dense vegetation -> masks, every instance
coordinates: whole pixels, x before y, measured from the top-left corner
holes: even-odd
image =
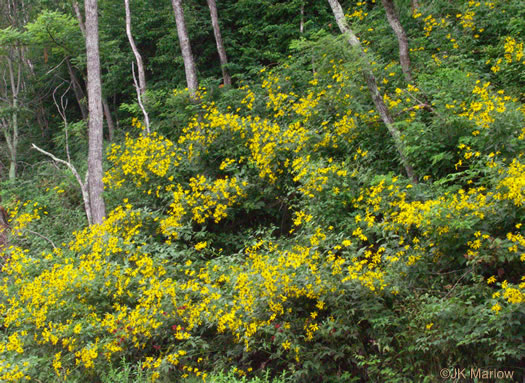
[[[148,135],[131,74],[133,56],[126,37],[123,1],[99,0],[104,95],[116,122],[113,135],[106,131],[105,183],[106,219],[102,225],[87,225],[79,184],[68,168],[31,148],[32,143],[75,165],[81,175],[86,168],[87,126],[72,88],[71,69],[84,85],[85,51],[81,30],[70,2],[32,0],[12,19],[0,15],[0,69],[6,76],[8,62],[18,62],[24,82],[16,109],[20,127],[16,177],[9,178],[9,135],[2,141],[0,194],[10,217],[8,241],[1,254],[0,305],[0,381],[75,382],[205,381],[302,382],[442,382],[441,369],[478,368],[514,371],[514,382],[523,380],[525,353],[525,78],[525,6],[521,0],[465,1],[395,1],[410,48],[411,82],[401,68],[397,43],[380,1],[341,1],[348,21],[367,54],[348,46],[326,1],[226,0],[217,4],[233,85],[224,87],[206,1],[186,0],[185,13],[201,85],[194,99],[188,94],[170,1],[132,0],[133,33],[145,63],[148,87],[143,99],[152,125]],[[402,153],[380,117],[363,78],[363,68],[370,68],[401,137]],[[0,93],[0,116],[4,132],[9,132],[13,108]],[[413,167],[416,180],[407,177],[401,156]],[[14,45],[25,56],[6,58]]]

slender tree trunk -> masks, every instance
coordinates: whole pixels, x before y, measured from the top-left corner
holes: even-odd
[[[50,132],[49,129],[49,125],[43,105],[41,100],[39,100],[38,103],[38,107],[35,113],[37,120],[39,126],[40,126],[42,138],[46,141],[49,141]]]
[[[138,74],[139,90],[142,97],[146,90],[146,85],[145,72],[142,58],[137,48],[132,34],[131,27],[131,13],[130,9],[129,0],[124,0],[125,5],[126,21],[126,33],[132,50],[136,60],[138,70]]]
[[[409,163],[404,153],[404,146],[402,142],[400,133],[394,124],[394,121],[389,112],[385,104],[377,86],[377,82],[367,58],[357,37],[349,27],[346,21],[343,10],[338,0],[328,0],[333,12],[338,25],[342,33],[347,39],[350,46],[358,49],[363,61],[364,68],[362,71],[376,109],[393,139],[402,163],[405,169],[407,176],[415,182],[417,182],[417,180],[412,167]]]
[[[110,142],[113,141],[114,137],[114,133],[115,127],[114,129],[114,124],[110,109],[106,98],[103,98],[102,102],[103,104],[104,115],[107,123],[108,129],[108,137]]]
[[[20,96],[21,92],[27,92],[26,85],[23,76],[23,69],[27,62],[24,53],[26,47],[22,41],[17,40],[10,42],[6,42],[5,46],[1,46],[2,54],[6,61],[7,66],[1,75],[0,91],[3,100],[7,103],[11,110],[8,115],[0,116],[0,127],[4,134],[9,153],[9,180],[14,181],[17,176],[17,158],[20,122],[19,107],[24,105]],[[2,2],[2,20],[12,28],[19,30],[28,22],[28,15],[26,6],[23,0],[5,0]]]
[[[420,8],[419,0],[411,0],[411,9],[413,13],[416,9]]]
[[[79,27],[81,31],[84,36],[86,35],[86,30],[85,26],[81,12],[79,5],[77,1],[73,1],[73,7],[77,20],[79,24]]]
[[[66,58],[66,63],[70,77],[74,93],[82,115],[82,119],[87,122],[88,118],[88,112],[84,101],[85,99],[85,95],[79,82],[74,72],[74,70],[70,62],[69,58]]]
[[[400,61],[403,73],[407,82],[412,83],[412,77],[408,41],[407,36],[405,31],[399,20],[393,1],[394,0],[382,0],[383,7],[385,8],[386,14],[388,21],[398,40]]]
[[[231,77],[227,69],[228,60],[223,42],[220,28],[217,8],[215,0],[207,0],[208,6],[210,10],[210,14],[218,52],[220,60],[221,68],[223,76],[223,81],[225,86],[231,86]]]
[[[8,215],[4,208],[0,205],[0,251],[7,247],[8,243],[8,234],[9,224]]]
[[[304,32],[304,0],[301,4],[300,13],[300,34],[302,35]]]
[[[191,47],[186,25],[185,23],[184,14],[182,6],[182,0],[172,0],[172,4],[174,12],[180,46],[183,58],[187,83],[188,88],[191,98],[195,100],[196,92],[198,89],[198,83],[197,72],[191,49]]]
[[[36,101],[38,106],[35,111],[35,116],[38,124],[41,130],[42,137],[45,141],[49,141],[50,132],[48,120],[46,114],[41,96],[38,96]],[[22,57],[22,61],[29,70],[30,75],[34,78],[36,78],[36,76],[34,68],[34,64],[28,56],[28,46],[21,46],[20,51]],[[25,13],[25,6],[22,1],[22,7]],[[28,21],[23,24],[25,25]]]
[[[73,7],[77,20],[79,24],[79,27],[84,38],[86,37],[86,28],[82,14],[79,5],[77,1],[73,1]],[[110,142],[113,136],[114,125],[110,113],[106,113],[105,109],[108,104],[106,97],[102,94],[102,102],[104,106],[104,114],[107,120],[108,128],[110,132]],[[82,88],[79,84],[79,88],[83,95]]]
[[[9,178],[12,182],[16,179],[17,161],[17,156],[18,134],[18,113],[15,108],[18,108],[18,101],[15,97],[13,100],[13,107],[14,111],[12,115],[12,127],[13,131],[12,136],[12,143],[10,153],[10,161]]]
[[[146,125],[146,133],[150,133],[149,122],[149,118],[143,102],[144,96],[146,89],[146,85],[145,72],[142,58],[137,48],[132,34],[131,27],[131,12],[129,2],[129,0],[124,0],[125,5],[126,19],[126,33],[136,61],[138,70],[138,83],[137,81],[134,69],[134,65],[132,65],[132,71],[134,84],[136,88],[137,96],[138,103],[143,113]],[[107,103],[106,101],[105,105],[106,107]]]
[[[90,204],[92,219],[94,224],[101,224],[105,216],[105,205],[103,197],[104,186],[103,181],[103,169],[102,165],[103,153],[103,125],[102,96],[100,66],[98,23],[98,11],[97,0],[85,0],[86,31],[87,71],[88,83],[87,81],[89,114],[89,127],[88,178],[88,187]]]
[[[15,79],[15,71],[13,64],[14,59],[8,55],[7,59],[11,92],[11,104],[12,108],[11,121],[12,134],[9,134],[6,129],[6,140],[8,144],[9,154],[10,159],[9,178],[12,182],[16,179],[17,161],[17,152],[19,128],[18,123],[18,97],[21,85],[21,68],[22,62],[18,63],[17,77]],[[12,51],[12,55],[15,56],[15,55]],[[14,51],[16,51],[15,47]]]

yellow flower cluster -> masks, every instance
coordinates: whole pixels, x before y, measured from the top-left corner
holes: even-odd
[[[460,116],[468,117],[468,119],[475,122],[477,126],[486,129],[491,127],[495,120],[497,114],[504,113],[507,109],[506,101],[507,102],[511,100],[511,96],[505,96],[503,91],[500,91],[496,94],[490,91],[490,82],[486,82],[481,85],[479,79],[476,85],[472,91],[477,100],[471,102],[469,108],[464,108],[464,112],[461,113]]]
[[[473,31],[477,28],[476,27],[474,19],[475,13],[473,10],[469,10],[462,14],[458,14],[456,17],[460,19],[460,23],[464,29],[468,29]]]
[[[523,42],[517,43],[515,39],[511,36],[506,36],[505,41],[504,48],[505,52],[504,56],[507,63],[520,62],[523,57]],[[522,63],[525,64],[525,61]]]
[[[19,200],[16,204],[9,212],[9,220],[11,227],[11,231],[13,235],[22,235],[23,229],[27,227],[30,223],[41,218],[41,214],[47,214],[47,212],[43,210],[43,208],[38,206],[38,202],[27,201],[22,204]],[[26,211],[30,209],[32,211]]]
[[[496,194],[494,198],[501,199],[511,200],[516,206],[520,207],[525,204],[525,165],[520,160],[515,158],[509,166],[504,177],[497,186],[497,189],[503,191]]]
[[[355,9],[353,9],[353,12],[345,15],[347,18],[354,19],[354,18],[360,20],[360,21],[364,20],[367,15],[368,17],[368,13],[366,11],[366,1],[358,1],[355,5]]]
[[[306,196],[313,198],[329,186],[329,181],[333,181],[338,178],[342,178],[347,177],[348,173],[345,163],[335,163],[331,158],[328,160],[329,164],[328,166],[312,163],[309,155],[305,157],[297,157],[292,164],[294,175],[293,181],[301,182],[301,186],[297,189]],[[366,156],[366,153],[359,149],[358,155],[362,157]]]
[[[366,210],[367,216],[363,219],[369,229],[376,225],[384,232],[390,232],[399,236],[399,248],[383,258],[389,262],[397,262],[404,258],[406,264],[410,265],[431,253],[441,254],[437,241],[449,236],[457,236],[457,227],[452,226],[450,222],[466,221],[477,222],[497,214],[498,200],[509,200],[517,206],[523,206],[525,196],[524,167],[516,158],[505,171],[505,176],[495,188],[502,192],[489,192],[483,187],[471,188],[467,191],[461,189],[454,193],[448,193],[436,199],[429,199],[425,201],[407,201],[405,192],[393,179],[390,185],[382,181],[377,185],[363,190],[354,201],[354,207]],[[464,256],[471,261],[476,258],[480,261],[485,258],[489,263],[494,261],[491,257],[494,238],[478,231],[472,234],[472,239],[466,242],[468,249]],[[508,254],[515,259],[525,263],[525,237],[520,233],[509,232],[506,237],[508,241]],[[525,302],[525,281],[517,286],[511,287],[505,283],[501,284],[503,296],[508,303],[517,304]],[[354,235],[366,243],[367,239],[360,228],[354,231]],[[383,215],[381,222],[376,222],[374,211]],[[491,276],[486,282],[491,285],[497,280]],[[356,215],[356,222],[361,222],[361,217]],[[494,311],[498,312],[501,308],[500,304]],[[516,228],[520,229],[522,225],[517,223]],[[368,268],[373,268],[374,262]],[[414,237],[414,230],[418,233]]]
[[[26,374],[29,364],[28,362],[24,362],[23,366],[21,367],[17,364],[12,364],[0,358],[0,380],[4,382],[13,382],[30,381],[31,377]]]
[[[167,173],[171,166],[177,166],[182,157],[172,150],[173,144],[172,142],[154,132],[154,133],[134,139],[127,135],[123,145],[113,144],[110,149],[107,158],[114,163],[123,176],[119,177],[115,170],[106,173],[104,179],[104,183],[113,187],[119,187],[124,181],[125,176],[136,181],[138,187],[149,180],[152,175],[159,177],[164,177]]]
[[[439,21],[431,15],[427,15],[423,20],[425,24],[424,27],[425,37],[431,36],[430,35],[432,31],[432,30],[438,27],[440,28],[444,28],[448,26],[448,21],[444,18],[439,19]]]
[[[236,204],[239,199],[246,196],[244,189],[248,186],[246,181],[239,181],[236,177],[230,178],[219,179],[209,182],[203,174],[190,179],[188,189],[184,190],[181,185],[177,185],[177,189],[172,193],[173,201],[171,204],[168,216],[160,222],[161,233],[175,240],[178,236],[178,231],[184,224],[183,218],[187,215],[195,222],[201,224],[205,223],[209,219],[213,219],[216,224],[227,217],[227,208]],[[171,189],[173,185],[169,187]]]
[[[249,350],[251,340],[263,326],[271,326],[279,317],[293,313],[295,299],[309,299],[316,303],[318,310],[326,309],[323,298],[327,294],[343,291],[345,282],[355,279],[372,291],[384,288],[383,274],[379,268],[383,249],[367,252],[364,259],[354,258],[349,263],[334,252],[352,245],[351,241],[345,240],[324,256],[320,250],[328,236],[320,227],[309,237],[307,246],[299,242],[288,248],[269,241],[260,241],[245,251],[246,259],[243,263],[227,265],[211,262],[196,272],[190,261],[180,266],[182,275],[177,279],[167,273],[165,263],[156,263],[150,255],[140,251],[142,245],[134,243],[146,218],[126,202],[112,211],[102,225],[95,225],[79,232],[67,247],[54,251],[54,266],[35,276],[31,270],[39,265],[42,260],[29,257],[28,251],[12,249],[10,259],[3,271],[8,275],[17,274],[15,286],[11,286],[6,276],[0,290],[9,307],[2,306],[3,325],[12,331],[7,344],[0,350],[2,354],[23,353],[25,340],[54,349],[53,369],[58,376],[67,377],[71,372],[71,359],[63,359],[64,352],[73,354],[75,365],[90,370],[124,351],[123,347],[143,350],[159,328],[173,328],[173,347],[192,336],[190,331],[204,321],[216,323],[218,332],[229,332]],[[169,348],[158,357],[146,356],[142,366],[155,371],[165,364],[178,365],[185,354],[184,350]],[[303,329],[306,341],[312,341],[319,328],[315,312]],[[95,307],[89,297],[96,293],[114,302],[102,311],[99,303]],[[18,380],[24,372],[5,366],[4,380]],[[67,317],[57,316],[57,308],[75,304],[75,314]],[[192,182],[192,194],[198,194],[207,179],[198,176]],[[345,266],[349,273],[340,279],[330,280],[323,277],[325,273],[340,275]],[[296,223],[309,221],[311,216],[298,213]],[[217,194],[229,193],[221,186],[211,184]],[[33,325],[31,333],[17,329]],[[65,250],[75,253],[77,257],[64,256]],[[194,247],[200,251],[207,243],[199,243]],[[195,372],[200,370],[186,366],[186,370]],[[174,320],[180,325],[171,326]],[[192,196],[196,202],[201,197]]]

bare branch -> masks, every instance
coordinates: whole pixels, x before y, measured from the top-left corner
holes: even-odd
[[[138,84],[140,91],[141,97],[146,90],[146,84],[144,67],[142,57],[139,52],[137,48],[132,34],[131,27],[131,12],[130,7],[129,0],[124,0],[125,5],[126,21],[126,33],[132,50],[135,57],[138,69]]]
[[[60,67],[64,62],[67,58],[67,57],[63,59],[59,64],[52,68],[48,71],[47,71],[45,75],[48,75],[49,74]]]
[[[57,86],[53,92],[53,100],[56,107],[64,123],[65,135],[66,142],[65,145],[66,153],[68,162],[71,163],[70,153],[69,148],[68,124],[66,112],[68,101],[65,97],[71,88],[72,84],[70,82],[68,86],[62,95],[60,99],[60,105],[57,101],[55,95],[56,91],[63,85],[61,84]]]
[[[37,232],[30,230],[26,228],[24,230],[30,233],[38,236],[43,239],[44,239],[50,243],[53,247],[55,249],[57,248],[52,240],[45,236]]]
[[[77,181],[80,187],[84,203],[84,206],[89,226],[92,224],[92,219],[90,207],[90,202],[87,187],[87,171],[86,174],[86,181],[83,182],[78,172],[74,166],[69,162],[56,157],[56,156],[40,148],[34,144],[32,144],[32,148],[49,157],[54,161],[58,163],[62,164],[68,167],[73,174]]]
[[[137,99],[140,107],[143,113],[146,125],[146,131],[148,135],[150,132],[150,126],[149,117],[142,102],[140,88],[136,78],[134,66],[134,62],[132,62],[132,71],[134,83],[136,89],[137,95]]]

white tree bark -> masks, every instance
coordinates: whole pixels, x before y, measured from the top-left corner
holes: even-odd
[[[114,124],[106,97],[102,94],[102,101],[104,114],[108,126],[109,136],[109,141],[112,141],[114,136]],[[86,27],[84,23],[83,17],[77,1],[73,1],[72,5],[78,22],[79,24],[79,28],[85,39],[86,36]]]
[[[371,96],[377,111],[392,137],[403,166],[405,169],[407,176],[415,182],[418,182],[412,167],[408,161],[404,153],[404,147],[399,130],[395,127],[394,122],[383,100],[383,98],[378,88],[376,79],[358,38],[347,24],[343,10],[338,0],[328,0],[333,12],[341,33],[346,37],[350,46],[357,49],[362,58],[364,67],[362,71],[368,87]]]
[[[86,35],[86,30],[83,19],[78,2],[77,1],[73,1],[72,5],[77,19],[79,23],[79,27],[81,31],[84,36]]]
[[[19,52],[19,47],[12,47],[6,56],[7,64],[7,74],[9,79],[9,83],[4,79],[3,95],[6,100],[9,99],[11,111],[10,120],[2,118],[1,125],[8,148],[10,164],[9,167],[9,180],[16,180],[17,170],[17,155],[19,131],[18,113],[19,101],[19,96],[22,84],[22,65],[21,57],[17,57]]]
[[[207,0],[208,6],[210,10],[210,13],[215,39],[220,60],[221,68],[223,76],[223,81],[225,86],[231,86],[231,77],[227,69],[228,61],[220,29],[218,13],[216,4],[216,0]]]
[[[300,13],[300,34],[302,35],[304,32],[304,0],[301,4]]]
[[[105,216],[105,203],[103,197],[104,186],[103,181],[103,169],[102,165],[103,155],[103,125],[102,94],[100,68],[99,39],[98,28],[98,11],[97,0],[85,0],[85,10],[86,20],[85,24],[86,32],[87,74],[88,79],[87,84],[88,93],[89,121],[88,186],[91,215],[93,224],[101,224]]]
[[[139,85],[137,81],[134,68],[134,64],[132,62],[132,71],[133,79],[137,95],[137,100],[143,114],[145,123],[145,134],[150,134],[150,127],[149,116],[146,110],[142,101],[142,94],[141,96]]]
[[[412,80],[411,65],[410,61],[408,41],[406,33],[402,25],[399,20],[393,1],[394,0],[382,0],[383,6],[386,12],[387,19],[398,40],[400,61],[403,73],[407,82],[411,84]]]
[[[13,108],[14,110],[12,114],[12,128],[11,145],[9,145],[10,153],[10,158],[9,179],[12,181],[16,180],[17,162],[18,134],[19,134],[18,127],[18,113],[16,110],[18,107],[18,99],[14,97],[13,102]]]
[[[183,58],[187,83],[187,84],[191,99],[195,99],[196,93],[198,89],[198,83],[197,72],[193,56],[192,54],[190,42],[184,17],[184,14],[182,4],[182,0],[172,0],[172,4],[176,22],[177,30],[181,51]]]
[[[126,33],[132,50],[136,60],[138,71],[138,76],[139,90],[142,97],[146,90],[146,85],[145,72],[142,57],[139,52],[137,48],[132,34],[131,27],[131,12],[129,2],[129,0],[124,0],[125,5],[126,21]]]

